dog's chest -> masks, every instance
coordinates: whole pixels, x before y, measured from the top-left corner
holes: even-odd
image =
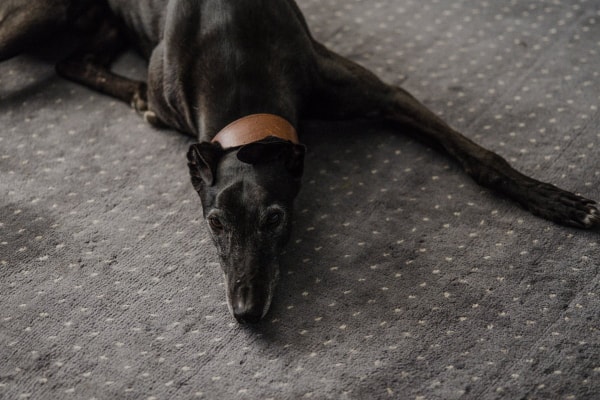
[[[195,53],[199,57],[194,61],[196,65],[198,91],[197,95],[199,116],[198,123],[200,132],[210,135],[231,121],[246,115],[257,113],[270,113],[283,116],[291,121],[295,121],[302,97],[302,91],[308,87],[308,71],[313,55],[312,46],[308,34],[297,21],[297,17],[285,7],[286,1],[270,2],[270,7],[263,7],[257,2],[241,1],[237,2],[206,0],[202,5]]]
[[[280,115],[294,124],[310,84],[311,65],[316,61],[310,35],[287,0],[171,0],[167,5],[163,36],[150,61],[149,78],[153,108],[162,119],[181,130],[197,135],[202,140],[208,139],[231,121],[250,114],[265,113]]]

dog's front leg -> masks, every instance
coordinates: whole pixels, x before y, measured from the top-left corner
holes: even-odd
[[[480,146],[452,128],[402,88],[386,85],[368,70],[330,51],[316,42],[315,47],[318,54],[319,74],[314,94],[310,102],[314,116],[329,118],[379,118],[405,127],[420,140],[443,150],[453,157],[475,181],[481,185],[495,190],[515,200],[532,213],[560,224],[582,228],[600,227],[600,214],[596,202],[527,176],[514,169],[499,155]]]
[[[101,25],[97,32],[74,53],[64,60],[58,63],[56,67],[58,74],[66,78],[123,101],[129,104],[144,117],[146,121],[156,126],[164,126],[154,113],[148,109],[147,94],[147,83],[126,78],[111,72],[109,68],[111,63],[120,53],[124,49],[126,41],[116,24],[110,20],[105,20]]]

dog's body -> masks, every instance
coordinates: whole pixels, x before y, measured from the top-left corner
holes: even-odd
[[[8,0],[0,6],[0,61],[13,56],[30,44],[58,29],[95,23],[90,39],[72,56],[56,66],[61,75],[132,104],[151,124],[168,126],[197,137],[200,143],[191,146],[188,158],[192,181],[202,200],[203,210],[219,253],[226,278],[228,301],[233,314],[240,321],[257,322],[267,312],[277,275],[279,256],[289,238],[293,201],[299,191],[303,165],[304,146],[273,137],[230,148],[211,141],[226,125],[248,115],[265,114],[280,116],[296,128],[302,118],[337,119],[367,118],[385,120],[398,127],[406,128],[419,138],[447,152],[480,184],[509,196],[533,213],[561,224],[587,228],[600,225],[600,214],[594,202],[520,174],[499,156],[477,145],[451,128],[401,88],[386,85],[364,68],[332,52],[313,39],[299,9],[293,0],[113,0],[90,2],[83,0]],[[112,74],[107,67],[123,47],[125,36],[149,60],[148,82],[137,82]]]

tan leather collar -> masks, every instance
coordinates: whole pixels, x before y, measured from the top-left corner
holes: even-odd
[[[273,136],[299,144],[298,136],[295,128],[284,118],[271,114],[252,114],[232,122],[220,131],[212,140],[213,143],[217,142],[225,149],[241,146],[264,139],[270,136]]]

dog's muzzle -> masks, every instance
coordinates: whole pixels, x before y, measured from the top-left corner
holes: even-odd
[[[278,264],[276,268],[270,275],[268,279],[234,280],[226,280],[227,286],[227,301],[230,312],[236,319],[240,323],[244,324],[248,323],[252,324],[257,323],[268,313],[272,301],[273,295],[279,276]]]
[[[262,287],[263,285],[251,284],[241,284],[235,288],[231,296],[231,305],[233,314],[237,321],[241,323],[258,323],[265,312],[265,307],[268,307],[268,300],[270,296],[268,292],[268,287]]]

